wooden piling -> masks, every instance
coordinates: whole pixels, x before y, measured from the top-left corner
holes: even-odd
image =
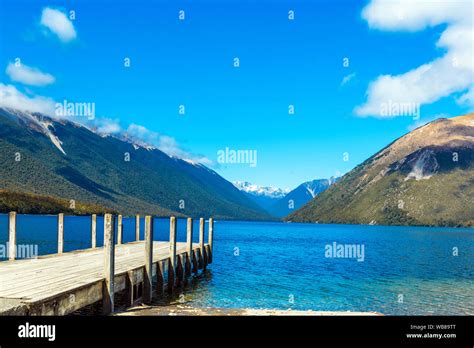
[[[91,219],[91,246],[92,248],[96,248],[97,246],[97,216],[96,214],[92,214]]]
[[[169,240],[170,247],[170,251],[168,271],[168,292],[171,294],[175,283],[176,259],[176,219],[173,215],[170,219],[170,242]]]
[[[199,261],[198,261],[200,256],[199,255],[199,250],[193,250],[192,253],[192,271],[194,274],[198,274],[199,265]]]
[[[207,256],[208,258],[208,262],[209,264],[212,263],[213,251],[213,235],[214,223],[213,218],[210,218],[209,220],[208,235],[208,243],[209,245],[208,249],[209,251]]]
[[[123,220],[122,215],[118,215],[117,228],[117,243],[118,245],[122,244],[123,234]]]
[[[134,303],[136,295],[135,292],[135,281],[134,272],[132,271],[128,271],[126,277],[125,282],[125,287],[126,291],[125,296],[125,300],[126,306],[132,306]]]
[[[114,230],[115,226],[114,219],[112,214],[105,214],[104,219],[104,275],[103,300],[103,313],[108,314],[113,313],[114,309],[114,280],[115,258],[115,235]]]
[[[64,250],[64,215],[65,214],[61,213],[59,214],[58,215],[58,254],[62,254]]]
[[[138,241],[140,240],[140,215],[136,215],[135,222],[135,240]]]
[[[179,287],[183,286],[184,284],[184,266],[183,268],[184,255],[177,255],[176,260],[176,286]]]
[[[162,296],[163,295],[164,281],[164,264],[162,261],[158,261],[156,265],[156,284],[157,282],[156,288],[156,292],[158,296]]]
[[[204,218],[200,218],[199,231],[199,269],[204,269],[205,271],[206,265],[206,254],[204,240],[204,235],[205,223]]]
[[[12,261],[16,259],[16,212],[10,212],[9,215],[8,225],[9,235],[9,260],[13,260]]]
[[[193,246],[192,242],[193,238],[193,223],[192,218],[188,218],[187,221],[187,236],[186,243],[187,241],[186,248],[185,270],[185,277],[189,277],[191,274],[191,262],[193,254]]]
[[[153,255],[153,218],[150,216],[146,216],[145,219],[145,263],[143,285],[143,302],[146,304],[151,304],[152,298],[152,277]]]

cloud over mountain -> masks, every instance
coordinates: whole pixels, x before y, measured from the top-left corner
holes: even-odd
[[[41,96],[29,96],[19,91],[15,86],[11,85],[7,85],[0,83],[0,107],[3,107],[17,109],[24,111],[39,112],[50,115],[54,115],[55,105],[54,101],[50,98],[45,97]]]

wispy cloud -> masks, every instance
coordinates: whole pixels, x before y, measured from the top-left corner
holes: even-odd
[[[22,64],[17,65],[10,62],[6,69],[6,73],[10,78],[11,80],[22,83],[27,85],[38,86],[43,86],[48,85],[54,83],[55,79],[51,74],[42,72],[39,69]]]
[[[68,42],[73,40],[77,37],[76,31],[72,22],[67,18],[66,14],[56,9],[47,7],[43,9],[40,24],[47,28],[51,32],[58,36],[59,39],[64,42]]]
[[[474,62],[472,58],[472,49],[474,42],[472,7],[472,0],[446,1],[423,1],[401,0],[391,1],[373,0],[363,9],[362,17],[368,22],[369,28],[390,31],[400,31],[413,32],[443,24],[448,24],[435,45],[447,51],[443,56],[400,75],[381,75],[369,84],[366,103],[356,108],[355,113],[360,116],[370,116],[383,117],[381,110],[381,105],[389,101],[393,103],[415,103],[419,105],[429,104],[454,93],[461,92],[465,93],[472,84],[472,77],[474,73]],[[465,99],[472,98],[472,94],[466,93]]]
[[[152,146],[162,151],[171,156],[207,165],[212,165],[212,161],[204,156],[196,155],[182,149],[174,138],[169,136],[152,131],[141,125],[131,124],[127,129],[125,133],[126,137],[140,145],[145,146]]]
[[[340,87],[343,87],[345,85],[356,76],[356,75],[355,71],[354,73],[349,74],[345,76],[344,77],[341,82],[340,85]]]
[[[122,130],[120,123],[118,119],[114,119],[103,117],[99,117],[101,118],[95,118],[92,122],[88,122],[97,132],[103,135],[111,135],[120,133]]]
[[[29,96],[19,91],[15,86],[11,85],[7,85],[0,83],[0,106],[3,107],[17,109],[22,111],[39,112],[50,115],[54,115],[55,109],[55,104],[53,99],[45,97],[32,95],[33,96]]]
[[[462,106],[466,106],[470,108],[470,110],[474,110],[474,87],[471,87],[467,92],[463,94],[458,98],[456,100],[457,103]]]

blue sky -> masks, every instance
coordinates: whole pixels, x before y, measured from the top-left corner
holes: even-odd
[[[391,22],[394,9],[381,9],[378,1],[88,1],[50,1],[0,0],[0,82],[29,100],[95,102],[96,125],[104,131],[129,132],[173,154],[203,161],[229,180],[245,180],[260,185],[293,188],[307,180],[343,174],[418,124],[440,116],[449,117],[472,111],[472,61],[472,40],[467,41],[468,53],[455,49],[457,42],[436,44],[449,28],[465,28],[468,20],[461,14],[473,4],[451,10],[457,16],[441,20],[423,7],[405,13],[402,3],[399,22]],[[399,101],[400,85],[412,101],[420,104],[420,120],[414,115],[384,117],[374,112],[381,99]],[[257,165],[217,163],[217,151],[227,148],[238,150],[257,150]],[[41,23],[43,11],[48,8],[68,15],[72,9],[76,16],[68,25],[55,29]],[[13,74],[6,67],[20,57],[22,65],[42,74],[43,80],[35,82]],[[439,58],[459,57],[461,68],[455,63],[455,75]],[[439,71],[434,82],[427,72],[416,68],[429,63],[432,71]],[[288,115],[288,105],[295,105],[295,115]],[[233,67],[234,57],[240,58],[240,68]],[[185,10],[185,20],[178,20],[179,10]],[[294,10],[295,20],[288,20],[288,10]],[[185,115],[179,115],[179,105],[185,105]],[[349,67],[343,67],[343,58],[349,58]],[[130,57],[130,67],[124,67],[124,60]],[[440,7],[439,13],[452,13]],[[378,80],[382,74],[393,77]],[[364,7],[371,10],[362,15]],[[344,153],[350,158],[344,162]]]

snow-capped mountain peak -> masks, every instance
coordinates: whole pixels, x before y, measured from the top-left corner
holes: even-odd
[[[276,199],[284,197],[290,190],[288,189],[282,189],[270,186],[266,187],[257,185],[256,184],[252,184],[246,181],[233,181],[234,186],[240,190],[255,196],[265,196],[271,198],[276,198]]]

